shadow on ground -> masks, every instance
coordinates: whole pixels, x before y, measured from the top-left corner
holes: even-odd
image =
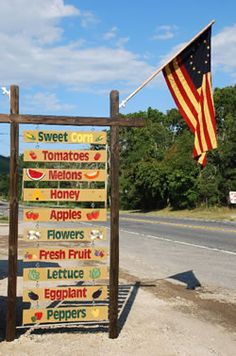
[[[131,310],[139,289],[141,283],[137,282],[133,284],[123,284],[119,286],[118,311],[119,309],[118,324],[118,328],[120,334],[127,320],[129,314]],[[99,323],[96,322],[87,324],[85,323],[79,323],[75,325],[74,324],[70,326],[70,323],[68,323],[64,326],[58,325],[57,329],[55,324],[53,324],[53,328],[38,328],[31,331],[32,334],[59,333],[67,332],[68,333],[86,333],[109,332],[109,327],[108,322],[103,322]],[[7,298],[0,296],[0,311],[1,315],[0,328],[0,341],[5,340],[6,320]],[[22,313],[23,309],[29,309],[31,304],[27,302],[23,302],[22,297],[17,297],[16,310],[16,326],[22,326]],[[26,332],[28,328],[17,328],[16,334],[16,338],[20,337],[20,336]],[[108,299],[105,301],[96,302],[96,305],[108,305]],[[84,304],[78,301],[78,306],[83,306],[91,305],[91,302],[85,302]],[[70,304],[67,300],[67,302],[61,303],[58,307],[70,306]],[[57,303],[53,302],[49,307],[56,307]],[[76,304],[73,300],[73,306],[76,307]]]
[[[197,278],[192,270],[187,271],[183,272],[167,277],[184,283],[187,285],[187,289],[189,289],[193,290],[197,287],[201,287],[201,283],[200,282]]]

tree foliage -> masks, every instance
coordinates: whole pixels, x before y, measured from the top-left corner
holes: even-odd
[[[176,108],[172,109],[165,114],[149,107],[147,112],[132,113],[127,116],[144,117],[147,125],[141,129],[122,129],[120,142],[121,146],[121,169],[120,176],[121,208],[126,209],[156,209],[169,206],[175,209],[192,208],[202,205],[208,206],[217,205],[226,205],[228,201],[229,190],[236,190],[236,86],[232,86],[221,89],[217,88],[214,93],[218,140],[218,149],[209,153],[207,166],[202,170],[192,158],[193,136]]]

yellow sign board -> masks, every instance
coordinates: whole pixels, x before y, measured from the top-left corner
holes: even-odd
[[[95,223],[97,221],[107,221],[107,209],[69,209],[61,208],[63,209],[57,208],[33,208],[31,209],[23,209],[23,217],[24,221],[32,221],[30,222],[45,221],[55,222],[64,221],[72,222],[85,221],[90,221]]]
[[[95,248],[85,247],[87,248],[57,248],[59,249],[53,248],[29,248],[24,250],[24,254],[23,261],[26,262],[39,261],[72,260],[81,260],[85,261],[96,260],[104,260],[107,256],[107,248],[103,248],[99,247]]]
[[[99,163],[103,163],[107,161],[107,151],[105,150],[55,150],[41,149],[43,150],[37,149],[33,149],[29,150],[24,150],[24,161],[27,162],[65,162],[84,163],[88,163],[92,162]]]
[[[101,227],[81,228],[74,228],[60,229],[52,227],[49,229],[45,228],[33,229],[35,228],[24,229],[23,234],[23,240],[35,242],[37,241],[58,242],[62,241],[75,242],[83,242],[88,241],[90,242],[106,240],[106,229]]]
[[[70,169],[60,169],[54,168],[56,169],[34,168],[29,168],[27,169],[23,169],[23,180],[26,181],[86,181],[91,182],[93,181],[102,182],[106,181],[107,177],[106,170],[101,170],[97,169],[93,170],[92,169],[88,170]]]
[[[63,189],[49,188],[38,188],[34,189],[30,188],[24,188],[23,193],[23,200],[26,201],[66,201],[89,202],[99,202],[106,201],[107,194],[106,193],[106,189],[69,189],[61,188]]]
[[[83,285],[78,287],[76,286],[67,286],[56,288],[45,288],[25,289],[23,292],[23,301],[27,302],[42,301],[62,301],[66,300],[77,301],[85,300],[88,301],[105,300],[107,297],[107,286],[85,286]]]
[[[84,131],[59,131],[37,130],[28,130],[23,132],[24,142],[35,143],[41,143],[39,142],[48,143],[53,143],[88,144],[106,144],[107,138],[106,132],[100,131],[94,131],[90,132]]]
[[[92,306],[70,307],[63,308],[43,309],[31,309],[23,310],[23,324],[32,324],[39,323],[37,324],[48,323],[53,323],[53,322],[57,323],[89,321],[108,320],[108,306],[99,306],[96,305]]]
[[[35,282],[40,281],[49,281],[53,282],[64,281],[78,281],[103,280],[107,278],[108,274],[108,270],[106,266],[85,266],[87,267],[68,268],[58,267],[52,268],[54,267],[44,268],[23,268],[23,281],[31,281]]]

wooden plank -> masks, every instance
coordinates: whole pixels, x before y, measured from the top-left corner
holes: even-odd
[[[108,272],[107,266],[102,265],[90,266],[89,267],[79,266],[76,268],[54,267],[42,268],[23,268],[23,281],[26,282],[48,281],[57,283],[63,281],[75,282],[86,281],[98,281],[103,280],[107,278]]]
[[[111,229],[110,246],[110,269],[109,292],[110,296],[109,301],[109,337],[113,339],[118,337],[118,298],[119,276],[119,178],[119,126],[117,125],[111,127],[111,141],[110,145],[111,159],[111,181],[110,179],[111,186],[111,214],[110,225]],[[119,91],[112,90],[110,96],[110,109],[111,117],[115,117],[119,115]]]
[[[24,229],[23,234],[23,240],[30,241],[34,243],[38,241],[45,241],[54,243],[63,242],[87,242],[106,241],[106,228],[100,227],[90,226],[92,227],[70,228],[58,228],[54,227],[48,228],[32,228]]]
[[[104,131],[70,131],[66,130],[62,131],[50,130],[25,130],[23,136],[24,142],[31,143],[59,143],[63,144],[67,143],[74,144],[96,144],[103,145],[107,143],[107,133]]]
[[[97,301],[106,300],[107,296],[107,286],[103,285],[104,286],[98,285],[91,286],[86,285],[78,286],[65,286],[61,287],[54,287],[50,286],[43,288],[30,288],[24,289],[23,294],[23,301],[28,302],[35,303],[35,301],[45,301],[49,302],[54,301]]]
[[[98,169],[88,169],[84,170],[78,169],[72,169],[50,168],[47,169],[43,168],[37,168],[23,168],[23,180],[26,181],[74,181],[101,182],[105,182],[107,178],[107,171]]]
[[[97,248],[86,247],[82,248],[30,248],[24,249],[24,253],[23,260],[24,262],[45,261],[57,261],[61,260],[66,261],[64,260],[79,261],[79,260],[86,261],[94,261],[94,260],[98,261],[103,260],[107,258],[107,248],[95,247]]]
[[[64,125],[77,126],[110,126],[133,127],[141,127],[145,126],[145,118],[128,118],[113,116],[111,118],[105,117],[86,117],[60,116],[38,115],[14,115],[0,114],[0,123],[9,123],[14,122],[22,124],[31,124],[54,125],[61,125],[66,126]]]
[[[64,201],[87,202],[102,202],[106,201],[107,194],[106,189],[73,189],[63,188],[59,189],[55,188],[23,188],[23,201]]]
[[[23,311],[23,324],[31,324],[50,323],[67,322],[86,321],[90,321],[107,320],[108,314],[108,307],[104,305],[101,306],[95,305],[93,306],[86,306],[74,307],[46,309],[28,309]]]
[[[91,163],[89,162],[98,163],[105,163],[107,160],[107,151],[105,150],[60,150],[38,149],[34,149],[28,150],[27,148],[24,152],[24,156],[23,158],[25,162],[63,162],[86,163]]]
[[[11,341],[15,339],[16,327],[16,305],[17,283],[17,259],[18,237],[18,165],[19,143],[19,124],[16,122],[12,122],[10,128],[10,176],[10,205],[9,228],[9,240],[8,263],[8,274],[7,311],[6,340]],[[12,85],[10,88],[10,110],[11,114],[19,114],[19,87]]]
[[[91,209],[92,208],[87,209],[81,208],[82,209],[74,208],[29,208],[27,209],[23,209],[23,220],[30,222],[39,222],[44,221],[57,222],[61,221],[62,222],[66,221],[68,222],[91,221],[95,223],[98,221],[107,221],[107,210],[103,208],[103,209],[99,208]]]

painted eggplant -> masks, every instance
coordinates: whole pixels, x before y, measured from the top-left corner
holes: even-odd
[[[92,298],[95,299],[99,298],[101,296],[102,292],[102,288],[99,289],[92,294]]]

